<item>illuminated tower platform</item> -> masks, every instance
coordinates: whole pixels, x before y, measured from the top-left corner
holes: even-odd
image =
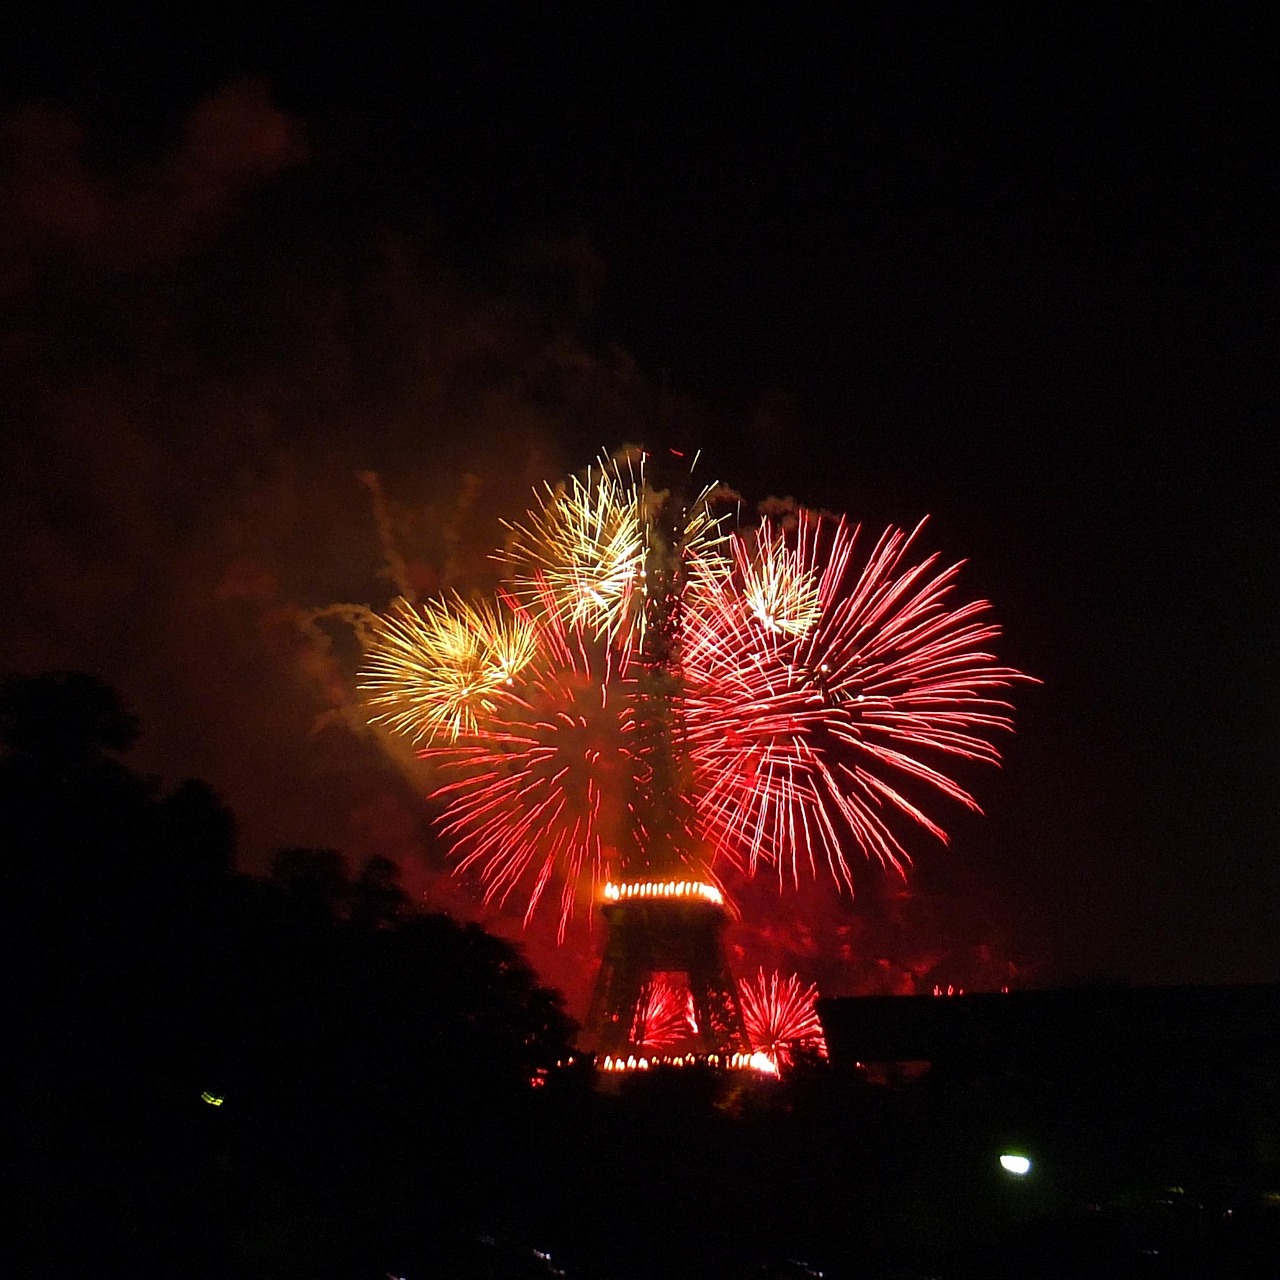
[[[602,910],[607,926],[607,938],[586,1027],[600,1062],[678,1062],[710,1060],[720,1065],[749,1066],[750,1048],[722,940],[728,917],[723,897],[716,886],[693,880],[649,881],[607,885]],[[661,1029],[649,1022],[659,1016],[658,992],[665,998]]]

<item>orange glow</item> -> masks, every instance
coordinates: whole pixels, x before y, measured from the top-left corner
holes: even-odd
[[[726,898],[717,886],[702,881],[644,881],[619,884],[610,882],[605,884],[603,895],[605,902],[614,902],[637,899],[675,898],[698,899],[723,906]]]

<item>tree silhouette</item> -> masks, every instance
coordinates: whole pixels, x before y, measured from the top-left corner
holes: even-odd
[[[352,888],[347,860],[339,851],[329,848],[288,847],[277,851],[271,866],[271,881],[286,890],[293,903],[314,915],[317,920],[331,921],[343,918],[347,915]]]
[[[571,1025],[556,994],[541,987],[519,950],[471,925],[411,911],[394,862],[371,856],[354,876],[336,849],[282,849],[267,881],[234,874],[235,822],[207,784],[189,779],[167,793],[119,760],[139,729],[113,690],[89,675],[54,673],[0,680],[0,856],[9,1044],[18,1067],[10,1102],[19,1120],[15,1144],[25,1244],[39,1271],[134,1275],[159,1268],[206,1275],[306,1270],[305,1253],[273,1263],[281,1239],[322,1241],[330,1265],[397,1220],[405,1180],[449,1222],[463,1190],[495,1176],[509,1155],[506,1126],[530,1104],[530,1080],[568,1052]]]
[[[391,859],[378,855],[371,855],[365,862],[353,887],[351,917],[353,924],[368,928],[387,928],[404,918],[409,909],[409,898],[399,883],[400,869]]]
[[[102,680],[87,673],[58,671],[35,675],[9,675],[0,682],[0,742],[10,751],[50,761],[80,762],[108,752],[117,754],[127,751],[136,741],[140,731],[138,721],[126,710],[117,692]]]
[[[208,886],[224,880],[233,873],[236,842],[236,827],[232,815],[209,785],[201,780],[187,779],[161,800],[158,809],[157,841],[161,856],[174,875],[187,879],[195,885]]]

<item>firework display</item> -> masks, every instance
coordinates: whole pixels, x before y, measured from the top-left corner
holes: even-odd
[[[460,869],[478,872],[488,900],[519,899],[530,916],[554,886],[562,932],[577,909],[598,900],[606,884],[643,878],[716,884],[768,868],[783,884],[820,871],[852,889],[854,851],[901,870],[910,859],[904,842],[913,827],[947,839],[928,799],[932,793],[976,810],[977,802],[947,768],[947,761],[998,762],[993,735],[1012,726],[1002,692],[1024,676],[994,659],[989,646],[998,634],[985,602],[953,599],[960,567],[913,554],[920,532],[889,528],[863,552],[858,528],[800,509],[734,529],[713,488],[666,507],[641,455],[630,453],[545,492],[499,554],[507,579],[495,601],[399,601],[381,622],[361,680],[376,719],[410,738],[433,772],[442,825]]]
[[[417,609],[401,599],[381,623],[379,641],[370,658],[364,683],[370,705],[382,709],[380,716],[390,727],[408,735],[416,743],[441,737],[476,736],[497,711],[503,694],[540,651],[539,637],[530,618],[513,610],[456,599],[451,603],[431,601]]]
[[[547,488],[525,522],[508,525],[511,538],[499,557],[510,569],[513,592],[543,617],[554,616],[565,627],[583,629],[596,636],[614,636],[634,618],[632,606],[643,578],[646,543],[643,500],[643,459],[625,458],[599,466],[584,479],[572,477],[556,489]]]

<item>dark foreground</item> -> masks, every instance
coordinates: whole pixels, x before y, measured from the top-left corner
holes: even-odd
[[[392,865],[376,857],[353,869],[333,850],[282,850],[269,879],[234,875],[234,823],[198,782],[167,790],[119,761],[137,730],[110,691],[87,677],[48,676],[0,685],[0,965],[4,986],[7,1276],[291,1280],[475,1277],[657,1278],[1263,1276],[1280,1273],[1280,1081],[1268,988],[1217,999],[1191,992],[1148,998],[1103,991],[1004,1004],[934,1001],[824,1006],[833,1060],[801,1063],[781,1082],[685,1071],[655,1072],[603,1091],[585,1061],[568,1063],[574,1026],[514,948],[472,926],[409,910]],[[1034,1162],[1025,1179],[1001,1170],[999,1154],[1018,1151]]]
[[[422,1078],[417,1106],[380,1097],[360,1075],[318,1083],[316,1070],[299,1069],[297,1086],[229,1092],[219,1107],[171,1081],[144,1078],[46,1105],[19,1167],[29,1275],[315,1277],[777,1277],[1272,1276],[1280,1273],[1280,1173],[1267,1145],[1275,1126],[1274,1093],[1226,1079],[1098,1080],[1085,1071],[1045,1081],[948,1079],[935,1070],[912,1082],[874,1068],[849,1075],[825,1063],[802,1065],[782,1084],[675,1071],[627,1081],[617,1092],[602,1092],[579,1065],[548,1073],[545,1085],[517,1089],[477,1077],[460,1061],[456,1079],[417,1059],[415,1046],[402,1064],[406,1081]],[[1023,1179],[1001,1170],[1001,1152],[1026,1153],[1034,1163]]]

